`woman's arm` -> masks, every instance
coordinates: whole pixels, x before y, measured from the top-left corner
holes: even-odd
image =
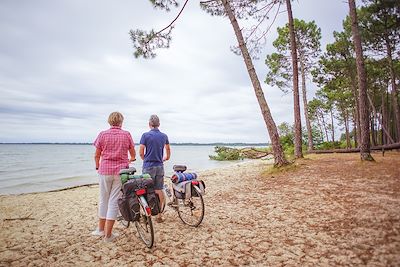
[[[94,157],[96,170],[100,169],[99,168],[101,154],[101,150],[98,148],[96,148],[95,156]]]
[[[130,160],[129,158],[129,163],[135,161],[136,159],[136,152],[134,147],[130,149],[129,148]]]

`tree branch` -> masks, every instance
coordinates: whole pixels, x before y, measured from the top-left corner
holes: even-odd
[[[172,22],[167,26],[161,30],[154,34],[157,35],[161,33],[165,30],[171,27],[174,22],[176,21],[183,11],[185,7],[189,0],[186,0],[183,6],[178,14]]]

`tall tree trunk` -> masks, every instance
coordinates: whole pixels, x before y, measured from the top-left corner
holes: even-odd
[[[376,146],[376,134],[375,130],[376,132],[375,123],[375,116],[372,114],[370,114],[370,120],[371,138],[372,146]]]
[[[395,138],[399,143],[400,141],[400,113],[398,101],[398,96],[396,82],[396,78],[393,64],[392,53],[392,49],[388,38],[387,35],[385,39],[386,43],[387,53],[387,58],[389,66],[390,72],[391,84],[392,92],[391,90],[392,98],[392,102],[395,120],[395,125],[396,133]]]
[[[383,124],[381,123],[379,123],[378,136],[378,144],[380,145],[384,145],[383,139],[385,135],[383,128]],[[379,114],[381,120],[380,120],[382,123],[382,113]]]
[[[358,148],[357,133],[356,135],[357,129],[357,125],[355,124],[357,124],[354,118],[353,123],[353,134],[355,135],[353,135],[355,146],[355,148]],[[354,115],[353,117],[355,117]],[[354,110],[353,111],[354,113]]]
[[[356,141],[355,143],[357,148],[359,143],[361,143],[361,132],[359,110],[359,103],[358,98],[359,100],[357,89],[357,84],[355,76],[356,76],[353,70],[354,69],[349,69],[350,75],[351,86],[354,99],[355,103],[354,117],[356,124],[356,131],[355,135]]]
[[[317,113],[316,116],[318,122],[318,126],[322,136],[322,142],[324,142],[324,132],[321,121]]]
[[[280,142],[279,135],[276,125],[272,117],[269,107],[267,103],[257,75],[251,58],[246,45],[241,31],[238,23],[230,5],[228,0],[222,0],[225,11],[229,18],[237,38],[242,55],[256,95],[263,117],[266,124],[269,135],[271,139],[272,147],[274,155],[274,166],[282,166],[288,164],[288,162],[285,158],[282,146]]]
[[[384,105],[383,101],[384,99],[384,95],[382,95],[382,103],[380,113],[381,111],[381,129],[382,133],[381,138],[382,145],[385,145],[386,143],[386,134],[384,132],[383,127],[387,127],[385,126]]]
[[[314,150],[313,149],[313,140],[311,123],[309,118],[308,109],[307,93],[306,84],[306,79],[305,70],[304,57],[301,53],[300,56],[301,71],[302,87],[302,94],[304,113],[306,123],[308,138],[308,151]]]
[[[377,116],[377,112],[374,105],[373,104],[372,100],[369,95],[368,93],[367,96],[367,97],[372,110],[374,115],[374,117],[376,117],[382,126],[382,130],[390,141],[392,143],[394,143],[394,141],[391,137],[384,124],[383,121],[380,120],[379,116]]]
[[[381,100],[382,104],[382,123],[381,121],[383,131],[385,131],[385,133],[383,136],[383,144],[388,144],[389,137],[390,138],[391,138],[388,127],[388,113],[386,99],[387,92],[385,92],[382,96]],[[386,130],[386,131],[384,130],[385,128]]]
[[[357,70],[358,75],[359,93],[360,120],[361,134],[360,155],[362,160],[367,160],[371,161],[373,159],[370,153],[370,145],[369,122],[369,116],[367,98],[366,75],[364,64],[363,53],[361,43],[361,37],[359,32],[358,25],[356,10],[355,0],[349,0],[349,10],[351,21],[351,25],[354,45],[355,49]]]
[[[299,94],[298,69],[297,47],[296,45],[294,25],[291,4],[291,0],[286,0],[286,4],[287,8],[289,29],[291,50],[292,63],[293,77],[293,87],[294,109],[294,140],[295,150],[294,152],[295,158],[303,158],[302,149],[302,131],[301,122]]]
[[[351,144],[349,130],[349,122],[348,115],[348,111],[345,107],[345,111],[343,112],[344,116],[345,133],[346,135],[346,148],[351,148]]]
[[[372,101],[367,91],[368,102],[369,101],[370,110],[374,111],[369,113],[370,117],[369,119],[370,121],[370,141],[372,146],[376,146],[376,129],[375,125],[376,115],[374,103]],[[374,93],[373,96],[375,95]]]
[[[390,134],[395,140],[395,127],[393,105],[389,103],[392,103],[389,101],[392,101],[391,95],[389,91],[387,91],[386,99],[386,103],[388,103],[389,104],[387,105],[388,109],[388,126]]]
[[[331,130],[332,140],[333,144],[335,142],[335,138],[334,131],[335,131],[334,126],[333,113],[333,109],[332,106],[330,110],[331,124]]]
[[[329,139],[327,127],[325,122],[325,118],[323,114],[323,112],[321,112],[321,117],[322,123],[326,137],[326,142],[329,142]]]

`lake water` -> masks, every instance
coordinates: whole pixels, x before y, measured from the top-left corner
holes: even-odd
[[[97,183],[97,173],[94,168],[94,148],[92,145],[52,144],[0,144],[0,195],[48,191],[86,184]],[[183,164],[188,166],[188,170],[193,172],[221,167],[236,163],[239,161],[222,162],[210,160],[208,156],[214,153],[214,146],[171,146],[171,159],[165,163],[166,176],[170,176],[173,172],[171,167],[176,164]],[[141,172],[142,161],[138,155],[138,147],[136,147],[137,155],[137,160],[133,164],[140,174]]]

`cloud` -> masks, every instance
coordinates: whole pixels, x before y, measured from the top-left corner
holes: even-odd
[[[132,46],[128,33],[130,29],[160,29],[169,23],[176,14],[176,10],[168,13],[155,10],[145,1],[119,1],[117,5],[105,0],[91,1],[56,1],[42,0],[34,1],[0,1],[0,32],[2,39],[0,51],[0,122],[3,126],[0,132],[0,142],[92,142],[99,131],[108,127],[107,118],[109,113],[116,110],[121,111],[125,117],[124,128],[129,129],[137,142],[142,133],[148,130],[147,121],[151,114],[158,114],[161,119],[161,127],[169,136],[171,142],[267,142],[269,139],[263,118],[242,58],[233,54],[229,48],[237,42],[228,18],[213,17],[200,10],[197,2],[189,2],[188,7],[176,23],[170,48],[158,51],[158,56],[152,60],[134,59]],[[327,34],[340,28],[347,6],[341,3],[322,3],[314,0],[294,4],[295,16],[307,19],[315,19]],[[267,100],[276,123],[294,121],[291,95],[284,96],[278,89],[266,86],[263,82],[267,70],[264,63],[265,54],[274,51],[271,44],[277,33],[271,31],[264,53],[254,63]],[[277,20],[277,26],[287,22],[283,13]],[[315,13],[317,3],[324,8]],[[337,18],[326,15],[337,14]]]

